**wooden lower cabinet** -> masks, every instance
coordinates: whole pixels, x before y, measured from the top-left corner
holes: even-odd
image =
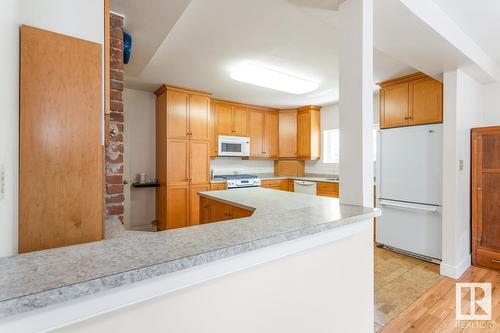
[[[200,214],[200,223],[204,224],[209,223],[222,221],[246,217],[253,215],[253,210],[246,209],[215,200],[209,199],[210,198],[200,197],[200,209],[199,207]]]
[[[226,183],[211,183],[210,186],[210,191],[226,190]]]
[[[200,224],[200,197],[198,193],[201,192],[209,191],[210,189],[210,184],[207,184],[203,185],[192,185],[190,189],[190,219],[189,224],[192,225],[196,225]]]
[[[262,180],[261,183],[261,187],[266,188],[275,189],[277,190],[290,191],[290,180],[288,179],[279,179],[275,180]]]
[[[339,183],[321,182],[317,182],[316,193],[316,195],[321,196],[325,196],[338,198],[339,196]]]
[[[167,218],[165,226],[159,226],[160,230],[167,229],[172,229],[176,228],[185,227],[189,225],[189,219],[190,215],[189,208],[190,195],[189,184],[184,186],[172,186],[167,188],[167,207],[166,212]]]

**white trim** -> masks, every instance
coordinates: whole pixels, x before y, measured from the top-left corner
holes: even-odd
[[[10,317],[0,321],[0,331],[13,333],[22,332],[47,332],[73,324],[129,306],[149,300],[185,288],[236,272],[314,248],[331,243],[368,230],[372,228],[372,223],[369,219],[342,226],[326,231],[271,246],[176,272],[138,282],[133,284],[104,291],[77,299],[57,304]]]
[[[469,253],[462,261],[459,265],[455,266],[442,262],[440,266],[440,274],[454,279],[458,279],[471,265],[471,256]]]

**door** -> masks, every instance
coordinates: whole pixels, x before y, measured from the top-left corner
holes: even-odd
[[[232,135],[239,136],[246,136],[248,135],[247,128],[247,109],[236,106],[234,107],[233,108],[233,120],[232,118],[233,126]]]
[[[189,109],[188,105],[189,101],[189,94],[182,92],[174,90],[167,90],[167,107],[168,115],[167,113],[168,138],[174,138],[187,139],[189,136]]]
[[[210,105],[209,107],[210,100],[208,96],[193,94],[189,96],[189,131],[191,139],[200,140],[209,140],[210,130],[209,131],[210,115]]]
[[[415,126],[381,130],[380,136],[380,160],[378,161],[380,169],[380,195],[381,199],[404,201],[432,205],[441,205],[442,181],[442,124],[435,125]]]
[[[264,136],[265,116],[265,112],[261,110],[249,110],[248,115],[248,135],[250,139],[250,157],[263,157],[265,149],[264,148]]]
[[[104,199],[104,169],[103,165],[104,149],[102,137],[103,123],[102,94],[102,50],[99,44],[23,25],[20,32],[20,79],[19,160],[20,164],[19,183],[19,253],[99,240],[103,239]]]
[[[233,133],[232,106],[228,104],[220,103],[214,103],[216,126],[216,135],[234,135]]]
[[[189,168],[190,164],[189,157],[189,140],[176,140],[172,139],[167,141],[167,174],[168,186],[177,185],[188,185],[190,176],[189,172],[190,172]]]
[[[264,124],[265,128],[264,141],[264,153],[263,151],[264,156],[271,158],[278,158],[278,129],[279,131],[278,122],[278,111],[265,111],[265,119]]]
[[[209,191],[211,185],[207,184],[205,185],[192,185],[190,188],[190,225],[197,225],[201,223],[200,218],[200,197],[197,192],[202,192]]]
[[[297,158],[297,110],[279,110],[279,158]]]
[[[387,128],[405,126],[409,125],[409,85],[408,81],[403,83],[397,84],[385,87],[381,91],[381,128]]]
[[[197,184],[208,184],[210,181],[210,165],[209,152],[210,146],[209,141],[199,141],[191,140],[189,144],[190,146],[190,183],[194,185]]]
[[[424,78],[410,82],[409,90],[410,94],[410,108],[409,112],[410,118],[410,125],[428,124],[435,123],[441,123],[443,119],[443,100],[442,83],[431,78]]]
[[[481,255],[491,257],[480,260],[482,265],[497,268],[500,260],[500,152],[500,127],[489,128],[473,130],[472,173],[472,193],[473,249],[477,249],[481,250]],[[476,259],[476,251],[473,251],[474,259]]]
[[[185,185],[183,186],[172,186],[168,188],[167,193],[167,229],[171,229],[185,227],[189,225],[189,216],[190,218],[189,206],[190,196],[189,185]]]

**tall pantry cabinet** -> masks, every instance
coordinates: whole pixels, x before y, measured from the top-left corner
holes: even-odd
[[[170,229],[199,224],[199,199],[198,192],[209,190],[210,176],[210,131],[209,127],[210,115],[210,97],[208,93],[188,90],[165,85],[156,90],[156,172],[160,185],[157,189],[156,196],[156,219],[160,230]]]

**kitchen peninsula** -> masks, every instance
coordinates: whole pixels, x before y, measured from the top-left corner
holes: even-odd
[[[257,303],[254,297],[261,298],[261,310],[270,306],[267,320],[291,310],[300,311],[304,317],[304,323],[329,320],[325,316],[333,314],[340,321],[329,326],[339,328],[346,327],[340,320],[362,315],[372,316],[373,273],[372,225],[369,221],[380,213],[377,209],[339,204],[338,199],[262,188],[242,189],[199,193],[201,197],[253,210],[251,216],[224,222],[206,224],[154,233],[128,233],[122,237],[84,244],[29,253],[0,259],[0,330],[12,332],[33,329],[49,329],[71,325],[83,321],[80,325],[98,328],[100,314],[116,311],[118,317],[125,312],[134,311],[133,305],[153,299],[158,307],[165,310],[165,325],[174,331],[182,325],[189,332],[199,329],[203,321],[187,323],[177,316],[168,299],[176,298],[177,308],[181,298],[190,305],[189,311],[193,316],[221,315],[216,311],[226,311],[233,317],[221,326],[220,333],[233,330],[251,319],[243,314]],[[302,291],[294,290],[295,283],[309,285]],[[321,307],[313,311],[303,309],[311,306]],[[336,298],[346,300],[343,304],[331,300]],[[283,306],[278,312],[271,304]],[[182,296],[173,292],[183,289]],[[223,283],[224,287],[220,290],[217,283]],[[357,321],[361,324],[371,324],[367,321]],[[266,270],[266,274],[260,275],[260,270]],[[283,281],[284,274],[290,278]]]

